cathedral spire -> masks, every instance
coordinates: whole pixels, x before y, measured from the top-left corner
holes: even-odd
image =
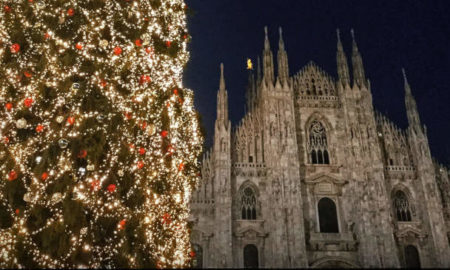
[[[220,66],[221,71],[220,80],[220,85],[219,90],[217,94],[217,112],[216,127],[219,125],[227,127],[228,125],[228,100],[227,91],[225,88],[224,70],[224,66],[222,62]]]
[[[343,49],[343,48],[340,37],[340,32],[338,28],[337,31],[337,60],[337,69],[338,73],[339,81],[344,87],[350,84],[349,68],[348,67],[347,58]]]
[[[352,55],[353,75],[353,84],[362,87],[362,86],[367,87],[367,83],[366,81],[364,68],[361,55],[358,49],[353,29],[351,29],[352,43]]]
[[[224,66],[222,62],[220,66],[221,71],[220,80],[220,90],[225,90],[225,86],[224,71]]]
[[[411,89],[409,83],[407,79],[406,73],[404,68],[402,68],[402,72],[404,81],[405,94],[410,95],[412,96]]]
[[[279,40],[278,61],[278,77],[283,85],[288,82],[289,74],[288,60],[287,53],[285,50],[285,47],[282,35],[282,29],[280,26],[279,31],[279,36],[280,34]]]
[[[412,94],[410,86],[406,76],[406,73],[403,67],[402,70],[404,80],[405,98],[405,103],[407,115],[409,126],[414,128],[417,131],[421,130],[421,124],[419,115],[415,99]]]
[[[274,79],[274,71],[273,56],[272,52],[270,48],[270,43],[268,37],[268,31],[267,26],[264,28],[265,32],[265,42],[263,54],[263,75],[265,82],[269,85],[273,85]]]
[[[282,34],[282,29],[283,28],[279,27],[279,49],[280,51],[284,51],[285,50],[283,37]]]
[[[268,36],[268,28],[266,25],[264,28],[265,33],[265,37],[264,50],[266,51],[270,50],[270,42]]]

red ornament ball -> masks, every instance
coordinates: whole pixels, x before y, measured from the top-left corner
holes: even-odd
[[[178,95],[178,89],[174,89],[173,92],[177,97]]]
[[[122,53],[122,49],[121,48],[117,46],[117,47],[114,48],[114,54],[118,56],[119,55]]]
[[[126,219],[122,219],[119,223],[119,229],[121,229],[121,230],[125,228],[126,223]]]
[[[4,8],[5,12],[7,12],[7,13],[11,11],[11,8],[7,5],[5,5]]]
[[[151,80],[151,79],[149,75],[142,75],[140,78],[140,84],[144,84],[144,83],[152,81]]]
[[[24,106],[28,108],[32,106],[33,102],[33,99],[31,98],[26,98],[24,101]]]
[[[153,48],[147,48],[145,49],[148,54],[152,53],[153,52]]]
[[[93,180],[91,183],[91,190],[97,191],[98,190],[100,185],[100,181],[98,180]]]
[[[67,122],[69,125],[73,125],[75,122],[75,118],[72,116],[71,116],[67,118]]]
[[[143,161],[138,161],[137,166],[139,169],[142,169],[144,166],[145,165]]]
[[[147,122],[145,121],[143,121],[141,127],[144,131],[145,130],[147,126]]]
[[[145,148],[141,147],[139,150],[139,153],[142,155],[144,155],[146,152]]]
[[[36,127],[36,131],[39,133],[43,131],[44,130],[44,126],[43,125],[39,125]]]
[[[13,107],[12,103],[7,103],[6,102],[5,107],[9,112]]]
[[[14,180],[18,178],[16,177],[18,177],[16,172],[13,170],[11,171],[10,171],[8,175],[8,179],[9,181],[13,181]]]
[[[73,8],[69,8],[67,11],[67,15],[69,16],[73,16],[74,14],[75,13]]]
[[[83,159],[87,157],[87,151],[83,149],[83,150],[80,151],[78,155],[78,158],[83,158]]]
[[[130,112],[124,112],[124,114],[127,120],[130,120],[132,117],[132,113]]]
[[[77,43],[75,47],[77,48],[75,49],[82,50],[83,48],[82,44],[78,43]]]
[[[20,50],[20,45],[18,43],[14,43],[10,48],[11,53],[18,53]]]
[[[178,167],[179,172],[180,171],[184,170],[184,163],[180,163]]]
[[[109,186],[108,184],[107,190],[112,193],[113,192],[115,191],[116,187],[116,185],[114,184],[110,184]]]
[[[135,45],[139,47],[143,46],[142,45],[142,40],[141,39],[137,39],[135,42]]]
[[[197,254],[193,251],[192,251],[189,253],[190,257],[194,258],[196,255]]]
[[[169,49],[171,46],[171,41],[166,41],[166,45]]]
[[[168,133],[168,131],[164,130],[161,132],[161,136],[164,138],[167,137]]]
[[[32,75],[30,72],[26,71],[24,73],[25,77],[29,78],[33,76]]]
[[[49,176],[47,172],[43,172],[45,173],[42,173],[41,178],[44,182],[48,177]]]
[[[20,213],[20,209],[16,209],[15,212],[18,216]]]

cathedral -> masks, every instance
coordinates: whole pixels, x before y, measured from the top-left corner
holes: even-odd
[[[337,38],[337,79],[328,74],[311,61],[294,75],[289,75],[288,58],[280,28],[278,51],[274,60],[266,28],[262,62],[258,61],[255,74],[250,70],[246,98],[246,114],[237,126],[232,128],[228,115],[229,107],[223,65],[221,67],[213,147],[202,158],[202,179],[191,199],[191,241],[195,251],[194,266],[198,268],[320,268],[340,267],[349,268],[450,267],[450,170],[433,159],[430,153],[426,127],[421,122],[413,94],[404,71],[404,88],[408,127],[403,131],[373,107],[370,81],[366,78],[362,59],[352,30],[351,70],[338,33]]]

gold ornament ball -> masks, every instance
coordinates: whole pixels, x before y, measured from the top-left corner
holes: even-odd
[[[16,123],[16,127],[19,129],[24,129],[26,127],[27,123],[27,121],[23,118],[19,119]]]

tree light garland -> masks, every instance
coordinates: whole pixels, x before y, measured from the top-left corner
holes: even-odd
[[[191,250],[187,222],[191,192],[198,180],[198,158],[203,140],[193,103],[193,92],[182,87],[182,71],[189,57],[187,50],[186,6],[182,0],[133,0],[111,1],[106,0],[62,1],[43,0],[11,1],[0,0],[3,9],[0,15],[0,268],[93,268],[108,267],[117,268],[184,267],[189,266]]]

